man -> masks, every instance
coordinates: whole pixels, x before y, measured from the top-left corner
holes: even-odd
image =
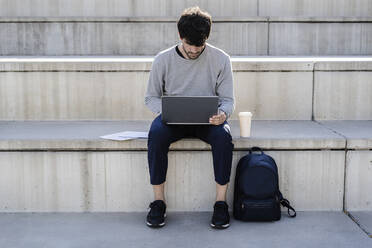
[[[147,225],[151,227],[161,227],[165,225],[166,207],[164,193],[164,187],[168,164],[168,153],[170,144],[185,137],[196,137],[210,144],[212,148],[213,162],[216,185],[216,201],[214,205],[214,211],[210,225],[215,228],[228,228],[230,219],[226,199],[226,194],[231,171],[233,145],[229,126],[226,120],[230,117],[235,107],[233,88],[233,81],[230,57],[225,52],[205,42],[209,36],[212,22],[209,14],[200,10],[199,7],[192,7],[184,11],[177,24],[181,43],[156,54],[151,70],[145,98],[145,105],[153,112],[159,114],[151,124],[148,140],[148,156],[150,179],[154,193],[154,200],[150,205],[150,210],[147,216]],[[161,95],[206,96],[219,95],[218,113],[209,119],[210,125],[169,125],[162,123],[161,118]]]

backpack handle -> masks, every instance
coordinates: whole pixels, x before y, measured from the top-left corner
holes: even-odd
[[[250,154],[255,151],[260,151],[262,156],[262,154],[264,154],[261,148],[259,147],[253,147],[249,150],[249,154]]]

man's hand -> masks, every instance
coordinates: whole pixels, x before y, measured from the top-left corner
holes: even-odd
[[[210,118],[209,119],[209,123],[213,124],[214,125],[219,125],[223,123],[226,119],[226,115],[223,111],[219,111],[221,112],[217,115],[215,115]]]

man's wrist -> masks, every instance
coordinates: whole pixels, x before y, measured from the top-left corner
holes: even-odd
[[[228,118],[228,114],[224,111],[221,109],[219,109],[219,114],[220,114],[224,113],[226,117],[226,120]]]

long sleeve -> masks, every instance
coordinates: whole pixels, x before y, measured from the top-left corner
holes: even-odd
[[[219,97],[218,109],[221,110],[226,113],[228,119],[230,117],[233,112],[235,108],[234,92],[233,87],[233,81],[232,68],[231,64],[230,57],[228,56],[225,62],[225,64],[224,68],[219,75],[217,79],[216,89],[216,93]]]
[[[153,61],[148,82],[144,103],[152,112],[157,114],[161,113],[161,102],[162,90],[164,79],[164,74],[162,69],[161,66],[160,60],[155,57],[154,61]]]

